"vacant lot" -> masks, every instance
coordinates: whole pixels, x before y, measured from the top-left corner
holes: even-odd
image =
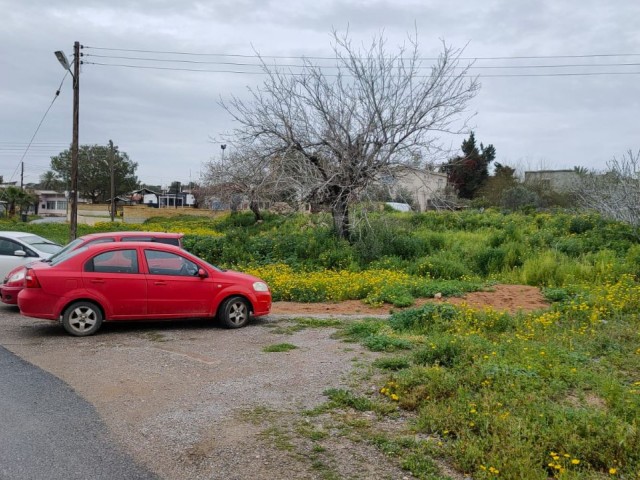
[[[347,388],[352,374],[369,362],[374,354],[363,351],[360,347],[331,338],[332,328],[302,328],[294,322],[255,321],[247,328],[231,331],[200,322],[113,325],[107,323],[99,335],[81,339],[67,336],[57,324],[21,317],[15,309],[3,305],[0,309],[0,336],[2,345],[23,358],[64,380],[94,405],[119,442],[138,459],[165,479],[197,478],[258,479],[284,478],[350,478],[412,478],[372,446],[354,444],[335,432],[327,439],[325,452],[313,451],[314,426],[299,417],[301,411],[315,407],[326,401],[323,391],[329,388]],[[284,342],[295,345],[295,350],[273,353],[262,352],[265,347]]]

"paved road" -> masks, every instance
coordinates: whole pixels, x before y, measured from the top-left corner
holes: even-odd
[[[79,396],[66,384],[54,376],[22,360],[4,348],[0,346],[0,480],[47,480],[156,479],[154,475],[134,463],[130,457],[118,449],[109,438],[108,433],[93,407]],[[87,370],[90,375],[91,366],[87,364]]]

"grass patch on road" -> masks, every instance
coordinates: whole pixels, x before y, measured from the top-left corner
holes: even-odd
[[[275,344],[264,347],[262,351],[267,353],[276,352],[285,352],[293,350],[298,348],[298,347],[292,344],[288,343],[282,343],[278,344]]]

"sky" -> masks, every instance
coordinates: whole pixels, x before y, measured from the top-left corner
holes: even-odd
[[[473,65],[482,87],[468,108],[477,141],[496,147],[496,161],[523,170],[572,168],[577,165],[602,171],[613,157],[620,158],[627,150],[640,150],[640,29],[640,3],[636,0],[341,0],[215,0],[211,1],[159,0],[0,0],[3,21],[0,30],[0,173],[6,181],[20,181],[21,167],[24,163],[24,183],[35,182],[50,166],[50,157],[68,148],[72,137],[72,80],[66,76],[58,97],[55,93],[66,74],[53,53],[62,49],[71,62],[75,40],[84,45],[80,81],[80,144],[106,145],[110,139],[138,165],[137,174],[142,183],[167,186],[173,181],[199,181],[205,163],[221,157],[224,138],[237,125],[220,104],[234,96],[242,97],[265,80],[254,66],[221,63],[256,63],[255,55],[293,57],[282,61],[291,63],[302,57],[331,56],[331,30],[348,31],[353,41],[368,44],[375,35],[385,35],[391,52],[416,30],[423,57],[434,57],[442,51],[442,42],[464,50],[463,56],[476,59]],[[442,139],[457,151],[464,135]]]

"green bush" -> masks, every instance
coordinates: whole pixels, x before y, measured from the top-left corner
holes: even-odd
[[[459,279],[471,275],[471,272],[460,258],[456,259],[448,252],[441,252],[441,253],[425,257],[416,264],[415,267],[410,269],[411,273],[415,273],[421,276],[437,279]]]
[[[484,276],[487,276],[491,274],[500,272],[505,267],[506,252],[503,247],[488,247],[478,253],[476,259],[476,266],[478,273]]]
[[[456,342],[455,338],[450,336],[429,337],[429,344],[414,353],[413,358],[414,363],[418,365],[429,366],[438,365],[436,366],[450,367],[468,360],[464,355],[464,351],[460,344]]]
[[[410,309],[400,312],[394,313],[389,320],[389,325],[395,330],[400,332],[405,331],[414,331],[417,333],[423,333],[437,331],[449,325],[458,314],[458,308],[447,304],[426,304],[418,308]]]

